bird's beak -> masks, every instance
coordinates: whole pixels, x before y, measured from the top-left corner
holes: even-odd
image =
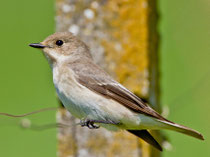
[[[33,43],[28,45],[35,48],[44,48],[48,46],[43,45],[40,43]]]

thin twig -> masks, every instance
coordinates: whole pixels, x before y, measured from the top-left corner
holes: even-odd
[[[59,108],[57,107],[53,107],[49,108],[45,108],[31,112],[20,115],[15,115],[7,113],[0,112],[0,115],[12,117],[16,118],[23,117],[34,114],[46,111],[55,110]]]

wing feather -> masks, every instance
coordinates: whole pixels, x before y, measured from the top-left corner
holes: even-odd
[[[71,64],[69,64],[70,68],[77,74],[75,75],[77,79],[81,84],[89,89],[106,97],[114,100],[125,106],[131,110],[135,112],[137,112],[143,114],[159,119],[169,121],[164,118],[158,113],[149,106],[143,102],[140,98],[135,95],[123,86],[114,80],[102,69],[98,66],[94,64],[90,61],[86,61],[85,63],[80,63],[80,61],[78,61]]]

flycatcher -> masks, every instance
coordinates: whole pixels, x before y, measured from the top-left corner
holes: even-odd
[[[161,129],[167,129],[172,130],[186,134],[202,140],[204,140],[203,136],[198,132],[194,130],[167,120],[145,103],[138,97],[115,80],[102,69],[98,65],[94,64],[90,51],[87,45],[81,41],[71,33],[67,32],[58,32],[46,38],[43,42],[30,44],[31,47],[42,49],[53,71],[53,81],[58,95],[67,110],[74,116],[80,119],[82,126],[86,126],[91,129],[98,128],[99,126],[94,124],[96,123],[110,130],[114,130],[123,129],[141,138],[158,149],[162,151],[162,149],[158,142],[157,142],[146,129],[156,130]]]

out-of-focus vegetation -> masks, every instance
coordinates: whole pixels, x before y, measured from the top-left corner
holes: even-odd
[[[205,141],[201,141],[176,133],[167,131],[173,148],[173,151],[164,151],[164,157],[176,157],[180,156],[193,157],[200,156],[205,157],[210,156],[210,140],[209,142],[210,134],[210,116],[209,112],[210,108],[210,99],[209,95],[210,89],[210,43],[210,23],[209,19],[210,13],[210,2],[206,0],[190,0],[184,1],[180,0],[172,1],[165,1],[161,0],[159,5],[160,15],[161,50],[161,71],[162,75],[161,79],[162,95],[162,105],[169,105],[170,112],[169,119],[182,124],[193,128],[199,131],[204,135]]]
[[[45,37],[54,32],[54,1],[48,0],[38,0],[34,1],[28,0],[20,0],[18,1],[1,1],[0,10],[0,20],[1,18],[0,33],[1,34],[0,43],[0,112],[5,112],[15,114],[20,114],[29,112],[46,107],[52,107],[56,106],[56,102],[53,84],[52,81],[50,69],[46,61],[41,52],[28,46],[32,42],[39,42],[45,38]],[[18,122],[23,118],[12,118],[0,116],[0,157],[49,157],[56,156],[56,129],[43,131],[33,131],[20,128]],[[49,110],[48,112],[42,113],[27,117],[32,121],[32,124],[44,124],[56,121],[55,120],[55,112]]]

